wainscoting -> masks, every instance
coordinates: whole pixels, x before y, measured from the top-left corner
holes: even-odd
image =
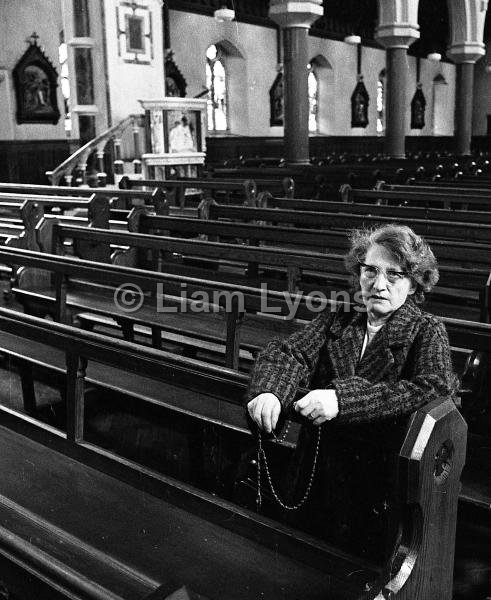
[[[69,156],[70,152],[69,142],[65,140],[55,140],[45,141],[41,140],[31,141],[11,141],[1,140],[0,145],[0,181],[40,184],[50,184],[44,172],[53,169]]]
[[[216,136],[207,138],[207,162],[216,163],[238,158],[242,156],[247,158],[260,157],[280,157],[284,156],[283,143],[283,138],[273,137]],[[376,136],[316,136],[310,138],[310,157],[322,157],[332,152],[356,154],[375,154],[383,152],[384,138]],[[406,136],[406,151],[411,152],[451,151],[454,146],[454,138],[449,136]],[[480,136],[472,139],[473,152],[491,152],[491,136]]]

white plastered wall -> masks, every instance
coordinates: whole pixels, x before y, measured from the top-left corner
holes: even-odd
[[[0,84],[0,105],[2,109],[2,119],[0,119],[0,140],[57,140],[65,138],[63,114],[60,118],[57,124],[16,124],[16,100],[12,70],[28,48],[27,38],[35,31],[39,37],[37,43],[60,75],[60,67],[58,57],[59,34],[63,27],[62,22],[60,0],[31,0],[27,2],[4,1],[1,4],[0,35],[0,75],[4,76]],[[59,85],[57,91],[58,109],[63,113],[63,99]]]
[[[269,91],[277,73],[276,30],[237,22],[218,23],[211,17],[170,10],[171,43],[175,62],[188,83],[187,96],[193,96],[203,91],[206,83],[205,69],[206,59],[205,54],[208,47],[226,40],[235,47],[242,58],[234,59],[236,63],[232,68],[229,91],[230,133],[238,135],[263,136],[283,136],[283,128],[269,126]],[[377,116],[376,100],[378,76],[386,64],[385,49],[362,47],[362,71],[364,82],[370,97],[369,110],[369,125],[365,128],[351,128],[351,96],[356,84],[357,58],[357,47],[343,42],[308,36],[308,60],[321,56],[331,65],[332,70],[322,69],[319,93],[319,134],[324,135],[358,135],[377,136],[376,124]],[[455,66],[450,63],[435,63],[425,60],[421,60],[421,79],[427,103],[425,128],[421,130],[410,130],[410,102],[416,88],[416,58],[408,57],[407,135],[432,135],[433,78],[441,72],[447,83],[446,92],[442,94],[441,112],[444,116],[445,127],[443,135],[453,135],[455,84]]]
[[[473,135],[487,135],[487,122],[488,116],[491,116],[491,72],[486,72],[486,66],[491,64],[491,40],[487,40],[486,56],[479,60],[475,65],[474,101],[473,106]]]
[[[148,64],[125,62],[125,58],[121,51],[122,41],[118,32],[117,8],[120,4],[119,0],[104,0],[106,29],[107,75],[110,93],[110,102],[112,122],[114,124],[131,114],[144,113],[138,99],[153,99],[162,98],[165,94],[165,89],[163,67],[163,39],[161,5],[160,0],[141,0],[137,5],[148,7],[151,16],[152,38],[152,55]]]

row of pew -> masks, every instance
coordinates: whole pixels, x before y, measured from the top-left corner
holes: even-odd
[[[142,585],[135,598],[159,591],[154,597],[195,597],[257,598],[261,594],[297,598],[360,598],[369,591],[374,597],[392,590],[396,597],[451,598],[453,549],[460,472],[464,463],[466,426],[451,402],[425,408],[410,420],[408,435],[400,434],[375,451],[417,476],[394,491],[387,483],[394,471],[372,468],[374,455],[366,456],[366,434],[376,441],[381,432],[332,432],[350,448],[363,447],[352,482],[346,476],[346,455],[333,475],[344,495],[332,499],[343,517],[324,542],[294,528],[267,494],[263,515],[252,513],[246,495],[254,486],[248,473],[230,476],[237,464],[246,469],[252,443],[242,404],[253,354],[273,336],[288,335],[308,319],[319,306],[304,290],[331,290],[326,302],[334,307],[347,299],[341,293],[348,288],[340,256],[347,243],[344,228],[362,222],[348,212],[274,207],[275,189],[260,196],[271,208],[264,208],[244,197],[236,207],[219,195],[204,194],[197,214],[175,217],[183,203],[159,191],[80,191],[79,204],[71,206],[82,216],[68,216],[62,202],[34,224],[28,240],[0,246],[0,263],[14,267],[9,295],[13,303],[22,303],[26,315],[3,309],[0,320],[3,333],[2,354],[17,367],[22,380],[24,416],[1,410],[10,456],[29,454],[33,481],[41,481],[41,470],[48,465],[60,501],[59,519],[44,529],[46,547],[57,531],[71,550],[71,534],[86,539],[85,554],[72,580],[80,587],[84,575],[105,589],[118,587]],[[483,381],[483,355],[490,350],[486,282],[486,233],[477,232],[473,250],[481,260],[478,270],[447,250],[449,291],[470,280],[465,316],[476,320],[445,318],[457,362],[465,373],[462,389],[463,410],[478,424],[488,407]],[[123,397],[125,410],[139,416],[143,404],[175,442],[171,449],[179,458],[165,456],[165,442],[154,452],[161,460],[158,474],[142,461],[135,448],[121,450],[94,425],[108,407],[121,409]],[[86,491],[97,482],[100,503],[120,495],[125,501],[109,524],[108,509],[100,509],[95,521],[115,544],[101,544],[73,514],[79,506],[83,517],[97,499]],[[64,389],[62,425],[44,420],[33,383],[36,378]],[[147,527],[151,537],[129,550],[118,527],[128,507],[143,500],[150,512],[138,516],[127,533],[133,544],[138,527]],[[278,468],[291,453],[298,427],[294,422],[279,442],[268,442],[271,459]],[[447,220],[442,228],[437,217],[430,232],[443,250],[460,237],[457,223]],[[43,569],[36,578],[63,589],[75,569],[75,561],[60,575],[39,559]],[[428,417],[437,423],[416,466],[411,449]],[[157,538],[162,522],[168,530],[176,506],[200,517],[183,517],[167,539]],[[203,539],[213,541],[202,552],[224,564],[219,578],[214,560],[189,568]],[[29,188],[23,201],[41,207],[43,196],[56,196],[58,191]],[[41,510],[41,501],[30,498],[31,504],[16,512],[19,530],[27,531],[25,515]],[[386,506],[400,510],[398,536],[389,521]],[[137,286],[125,296],[128,305],[116,302],[115,292],[123,286]],[[24,502],[12,485],[9,510]],[[66,491],[75,482],[83,490],[76,502]],[[445,524],[441,520],[442,488],[446,493]],[[447,540],[449,551],[440,557],[441,534]],[[89,556],[99,558],[99,569],[91,572]],[[170,480],[165,467],[172,467],[181,480]],[[275,567],[267,558],[268,549],[276,548]],[[22,193],[21,189],[6,189],[0,183],[0,194]],[[108,473],[126,482],[124,490],[109,477]],[[141,559],[143,550],[151,553],[150,566]],[[452,294],[442,288],[442,307]],[[13,433],[30,436],[23,445]],[[179,534],[184,535],[190,547],[180,544]],[[240,558],[229,549],[241,547]],[[292,567],[300,574],[292,583]],[[348,490],[355,501],[346,504]],[[365,480],[368,467],[372,484]],[[390,552],[382,551],[389,539]],[[301,585],[313,581],[308,591]]]

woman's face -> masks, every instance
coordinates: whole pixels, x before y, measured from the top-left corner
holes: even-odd
[[[385,247],[375,244],[369,248],[364,261],[360,267],[360,284],[363,302],[367,308],[368,315],[370,322],[383,322],[389,318],[391,314],[404,304],[408,296],[414,293],[415,287],[410,277],[406,275],[402,267]]]

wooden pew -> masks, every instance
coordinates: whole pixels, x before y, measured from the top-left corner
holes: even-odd
[[[327,229],[349,229],[398,222],[398,219],[385,216],[355,215],[349,213],[349,207],[346,213],[308,212],[302,212],[284,209],[263,209],[247,207],[225,206],[210,204],[204,206],[201,214],[202,218],[209,218],[213,220],[221,220],[253,222],[263,221],[267,223],[280,223],[293,225],[301,227],[313,227]],[[429,238],[440,238],[450,240],[465,240],[488,243],[491,238],[491,225],[487,224],[430,220],[422,219],[408,219],[404,222],[417,233]]]
[[[296,247],[315,250],[321,252],[346,252],[349,246],[349,241],[345,230],[318,229],[295,227],[293,236],[291,227],[260,224],[196,219],[177,217],[156,216],[141,211],[134,215],[133,230],[145,233],[156,233],[188,237],[197,237],[221,240],[239,240],[251,245],[264,243],[272,246],[283,247]],[[491,257],[488,244],[452,240],[452,244],[440,239],[427,237],[433,248],[438,259],[444,263],[474,267],[491,266]]]
[[[75,254],[80,258],[91,260],[97,255],[97,246],[101,246],[100,256],[108,255],[109,247],[117,247],[111,258],[112,263],[130,267],[155,269],[164,272],[236,283],[295,292],[308,289],[309,281],[311,288],[335,282],[347,285],[343,257],[338,254],[315,253],[299,250],[254,246],[197,240],[185,240],[173,237],[112,230],[65,225],[50,219],[39,223],[37,228],[38,244],[42,251],[60,254],[66,239],[74,240]],[[137,250],[151,251],[151,257],[147,254]]]
[[[491,224],[491,211],[469,210],[456,210],[448,208],[435,208],[427,206],[412,206],[413,197],[407,193],[407,203],[400,206],[390,206],[385,203],[381,205],[362,202],[365,198],[360,196],[358,200],[348,205],[344,202],[309,200],[297,199],[291,200],[283,198],[274,197],[268,194],[262,194],[258,199],[258,208],[273,208],[304,211],[331,212],[341,212],[353,214],[365,214],[373,216],[385,216],[402,219],[423,219],[475,223],[484,223]],[[460,195],[458,204],[462,204],[462,196]],[[449,202],[449,197],[445,196],[445,202]]]
[[[479,193],[479,191],[488,189],[491,187],[491,183],[477,179],[464,181],[457,179],[442,178],[436,177],[430,181],[424,181],[425,185],[432,188],[447,188],[451,189],[460,188],[475,190]],[[412,186],[415,182],[409,180],[408,184]]]
[[[139,187],[158,188],[170,192],[175,199],[175,204],[182,207],[185,203],[185,189],[199,189],[211,195],[217,191],[228,203],[238,193],[245,193],[245,205],[255,205],[254,199],[260,191],[266,191],[293,199],[295,193],[293,180],[287,176],[281,179],[247,179],[240,183],[237,179],[216,179],[209,177],[201,179],[181,177],[163,181],[159,180],[133,180],[124,175],[119,184],[120,189],[132,190]]]
[[[62,214],[66,211],[75,211],[79,209],[87,210],[90,203],[94,202],[97,195],[93,193],[89,196],[84,197],[76,196],[40,195],[34,195],[23,193],[19,194],[0,192],[0,205],[3,210],[8,208],[8,205],[18,206],[27,201],[34,202],[43,208],[43,212],[48,212],[52,209],[56,209],[56,212]],[[109,205],[107,198],[103,196],[97,196],[100,198],[99,202],[103,202]]]
[[[108,338],[2,309],[0,313],[1,352],[58,379],[66,366],[66,435],[34,418],[0,406],[3,472],[0,511],[3,526],[0,530],[2,577],[10,591],[22,599],[33,585],[40,600],[80,597],[97,600],[113,598],[171,599],[192,597],[255,600],[262,595],[288,600],[361,599],[369,591],[373,597],[391,595],[394,599],[451,600],[456,514],[460,475],[465,459],[466,425],[451,401],[443,399],[417,411],[398,435],[389,436],[376,450],[364,448],[366,456],[386,459],[372,463],[351,506],[340,507],[358,523],[360,514],[370,513],[378,526],[378,544],[389,543],[389,553],[379,561],[364,554],[366,527],[356,532],[360,542],[359,554],[343,550],[222,499],[166,477],[134,460],[123,458],[88,435],[84,388],[93,385],[107,394],[111,389],[161,413],[180,412],[223,437],[225,429],[237,440],[248,435],[240,402],[248,380],[236,373]],[[394,530],[385,526],[386,516],[380,514],[374,501],[388,501],[397,520]],[[268,444],[268,452],[288,451],[288,444]],[[343,467],[347,473],[355,457],[346,456]],[[366,485],[367,479],[386,482],[386,486]],[[344,436],[329,423],[329,435]],[[348,433],[344,439],[348,450],[354,442]],[[23,469],[24,477],[20,478],[14,464]],[[387,473],[380,464],[391,465]],[[102,361],[106,375],[98,366]]]
[[[38,247],[52,253],[57,247],[61,247],[64,239],[69,238],[89,249],[89,253],[78,252],[79,257],[89,259],[108,255],[110,244],[134,250],[118,252],[118,264],[134,267],[144,266],[162,271],[232,283],[245,284],[255,287],[267,286],[273,289],[285,290],[289,292],[320,290],[333,292],[350,288],[351,280],[345,269],[343,256],[339,254],[324,254],[263,247],[258,247],[197,240],[182,240],[158,235],[140,234],[74,227],[55,226],[53,231],[51,220],[39,225]],[[490,319],[490,269],[465,268],[458,266],[440,265],[440,282],[431,296],[434,301],[445,303],[439,306],[439,314],[452,314],[456,305],[466,301],[480,306],[480,319],[486,322]],[[152,250],[152,258],[142,263],[135,251],[136,248]],[[171,258],[177,253],[194,261],[195,267],[182,265],[180,259]],[[277,279],[286,275],[286,280]],[[212,262],[204,265],[203,260]]]
[[[254,167],[219,168],[213,169],[213,178],[243,178],[280,177],[284,176],[291,177],[295,183],[297,196],[327,200],[333,199],[340,185],[349,184],[354,187],[366,188],[374,186],[378,180],[383,179],[392,183],[404,183],[412,176],[416,176],[418,167],[417,163],[412,164],[408,161],[386,161],[377,163],[363,164],[358,163],[338,165],[308,165],[296,167],[291,166],[254,168]]]
[[[474,196],[470,190],[463,196],[460,192],[453,193],[447,190],[441,191],[437,190],[424,192],[403,190],[393,189],[388,189],[385,185],[380,185],[378,190],[358,189],[353,189],[349,186],[342,186],[340,190],[342,201],[348,203],[364,202],[371,199],[375,202],[388,204],[390,202],[405,205],[431,207],[436,205],[436,207],[451,208],[457,205],[460,207],[464,204],[471,207],[476,206],[487,208],[489,211],[489,205],[481,195]]]
[[[380,182],[380,189],[384,190],[386,189],[396,191],[425,193],[428,192],[433,193],[437,192],[442,194],[447,192],[451,195],[461,195],[482,196],[489,198],[491,191],[491,184],[488,188],[484,187],[479,188],[471,186],[467,184],[464,186],[457,181],[453,182],[454,184],[438,182],[424,181],[417,184],[407,185],[401,185],[387,184],[384,182]]]
[[[134,339],[135,326],[141,325],[151,328],[152,342],[158,348],[162,342],[162,331],[178,335],[198,338],[206,344],[220,345],[224,346],[226,364],[237,368],[241,358],[241,349],[253,354],[272,337],[293,332],[299,324],[295,321],[280,322],[251,316],[259,311],[263,313],[278,310],[280,314],[288,315],[292,307],[298,302],[302,319],[311,318],[312,312],[305,309],[306,300],[292,294],[286,303],[286,296],[276,292],[267,292],[249,287],[157,274],[131,269],[123,270],[105,265],[94,265],[86,261],[66,262],[65,256],[61,262],[50,256],[31,256],[25,266],[53,269],[57,273],[84,279],[85,283],[71,288],[68,281],[58,282],[54,291],[49,281],[36,284],[29,280],[28,273],[24,273],[14,293],[24,305],[26,311],[41,314],[52,313],[57,319],[66,320],[70,311],[76,314],[88,312],[112,317],[122,327],[124,335],[129,339]],[[233,306],[230,313],[224,315],[206,314],[198,321],[193,314],[155,314],[155,305],[149,301],[136,313],[122,311],[114,302],[114,287],[101,290],[88,284],[83,277],[96,282],[101,281],[114,286],[137,281],[143,291],[148,290],[154,291],[157,283],[161,282],[168,294],[181,295],[185,283],[187,297],[192,298],[195,290],[205,291],[211,299],[217,293],[225,294],[223,300],[227,301],[227,292],[232,299],[237,291],[243,294],[244,307]],[[84,229],[68,228],[70,235],[84,239],[90,238],[90,232]],[[456,285],[456,272],[442,270],[442,281],[448,280],[449,285]],[[103,238],[111,233],[94,231],[95,238]],[[464,272],[463,282],[469,282],[469,273]],[[26,257],[21,255],[9,260],[15,262]],[[140,239],[140,243],[148,244],[149,240]],[[95,244],[89,242],[88,246],[94,250]],[[152,242],[158,244],[158,240],[151,238]],[[459,299],[464,295],[460,292]],[[175,336],[172,341],[177,342]]]
[[[219,180],[186,178],[180,179],[171,179],[162,181],[156,180],[132,180],[127,176],[122,178],[119,185],[121,189],[126,189],[130,190],[136,187],[147,187],[153,189],[159,189],[164,191],[166,196],[172,204],[181,208],[185,208],[186,204],[186,190],[190,190],[195,196],[197,192],[200,198],[215,198],[220,200],[224,197],[225,201],[238,200],[240,204],[247,206],[253,206],[256,204],[257,186],[253,180],[247,179],[243,181],[235,180],[223,181]]]
[[[65,196],[85,198],[91,197],[95,192],[101,197],[105,197],[109,202],[111,207],[129,210],[135,206],[150,205],[154,206],[157,214],[161,214],[161,207],[165,201],[165,196],[161,190],[155,188],[153,191],[131,190],[123,190],[107,188],[72,187],[8,183],[0,182],[0,193],[17,194],[27,194],[26,199],[33,195],[50,196]]]
[[[25,201],[21,203],[6,203],[0,204],[0,232],[8,236],[13,235],[18,236],[25,232],[25,238],[31,236],[34,232],[35,225],[43,215],[43,211],[42,206],[33,201]]]
[[[291,315],[297,314],[301,318],[309,318],[319,304],[319,298],[310,299],[294,294],[156,272],[25,250],[0,247],[0,261],[22,268],[13,293],[27,313],[44,316],[50,314],[59,322],[69,322],[79,313],[88,312],[110,316],[120,323],[126,339],[134,340],[134,327],[138,324],[151,328],[153,346],[160,347],[162,343],[162,332],[183,333],[201,340],[221,343],[225,349],[226,365],[237,368],[240,348],[253,351],[283,331],[288,334],[294,332],[297,325]],[[263,313],[274,314],[277,318],[273,320]],[[51,281],[50,272],[54,275],[54,285]],[[341,301],[347,294],[340,294]],[[331,302],[334,307],[339,304]]]

